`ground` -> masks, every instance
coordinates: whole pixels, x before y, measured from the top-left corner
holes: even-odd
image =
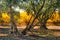
[[[40,29],[36,26],[34,29],[38,31],[38,32],[27,32],[27,35],[21,35],[23,34],[19,35],[11,34],[13,35],[9,34],[10,28],[10,26],[0,26],[0,40],[60,40],[60,26],[53,25],[55,26],[51,25],[53,26],[47,26],[48,30],[45,32],[41,31],[39,32],[38,29]],[[20,26],[17,27],[19,31],[19,32],[25,28],[26,26],[25,25],[23,26],[20,27]],[[46,33],[46,34],[45,35],[45,33]]]

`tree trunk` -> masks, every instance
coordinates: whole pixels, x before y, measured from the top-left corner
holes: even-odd
[[[41,23],[40,30],[47,30],[46,23]]]
[[[9,11],[10,15],[10,19],[11,25],[11,29],[10,33],[12,34],[13,33],[17,34],[18,32],[17,26],[16,25],[14,21],[13,11],[11,7],[12,6],[8,7],[11,9]]]
[[[22,32],[22,34],[26,35],[26,32],[29,31],[31,30],[29,29],[31,29],[34,22],[36,18],[36,15],[35,17],[32,22],[33,23],[31,23],[28,25],[27,26]]]

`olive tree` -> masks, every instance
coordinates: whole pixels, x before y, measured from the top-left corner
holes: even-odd
[[[30,6],[26,7],[29,9],[26,11],[30,11],[33,10],[34,14],[33,13],[34,17],[31,23],[28,24],[26,28],[21,32],[24,34],[26,34],[26,32],[31,30],[33,27],[33,26],[35,19],[38,19],[39,22],[42,28],[43,26],[44,29],[48,29],[46,27],[46,23],[47,21],[51,16],[57,7],[57,0],[35,0],[37,1],[33,0],[28,1],[30,2]],[[30,18],[30,20],[31,20],[31,19]]]

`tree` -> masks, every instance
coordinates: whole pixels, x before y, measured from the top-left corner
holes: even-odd
[[[35,19],[38,19],[40,24],[43,25],[41,27],[43,27],[44,29],[48,29],[46,28],[46,23],[49,18],[55,10],[57,6],[56,6],[56,4],[57,3],[56,0],[47,0],[47,1],[46,0],[41,0],[37,2],[37,4],[36,3],[34,3],[35,1],[31,1],[31,5],[29,10],[33,10],[34,13],[34,18],[33,21],[30,24],[28,24],[28,26],[22,32],[23,34],[26,34],[26,31],[30,31],[30,29],[32,29],[33,28],[33,24],[34,24]],[[48,4],[46,4],[46,1]],[[48,3],[48,2],[50,2],[50,3]],[[44,10],[43,8],[45,8]],[[49,1],[47,2],[47,1]],[[51,10],[53,10],[51,11]],[[41,16],[43,16],[41,17]],[[54,5],[55,4],[55,5]],[[48,17],[49,16],[49,17]]]
[[[6,3],[8,4],[6,4],[8,8],[8,12],[10,13],[10,19],[11,25],[11,29],[10,33],[13,33],[18,34],[18,30],[14,20],[14,14],[13,16],[14,12],[12,8],[12,6],[14,6],[18,4],[18,0],[17,1],[15,0],[6,0]]]

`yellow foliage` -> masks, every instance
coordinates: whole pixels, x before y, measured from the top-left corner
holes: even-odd
[[[27,16],[27,12],[25,11],[21,12],[20,11],[20,16],[23,17]]]
[[[10,16],[6,13],[2,13],[2,19],[1,17],[2,21],[9,23],[7,22],[10,22]]]
[[[18,19],[17,15],[14,15],[14,18],[15,20]]]
[[[27,21],[27,23],[30,19],[32,15],[30,13],[28,16],[26,11],[22,11],[24,12],[20,12],[20,17],[17,21],[20,23]]]
[[[17,17],[17,15],[14,15],[14,19],[16,20],[16,18],[18,23],[22,23],[26,21],[28,22],[30,19],[32,15],[33,14],[28,13],[30,14],[28,16],[26,11],[22,11],[21,13],[20,11],[20,18]],[[49,18],[47,22],[57,22],[57,20],[60,20],[60,18],[58,14],[58,12],[54,12],[51,17],[50,20]],[[10,21],[10,15],[9,17],[8,13],[4,12],[2,14],[2,18],[0,18],[0,19],[6,23],[6,22],[9,23]],[[34,17],[32,17],[32,20],[30,22],[32,21]]]
[[[48,18],[47,22],[53,22],[53,20],[49,19]]]
[[[18,23],[23,23],[24,21],[24,19],[18,19],[18,21],[17,19]]]
[[[60,20],[59,14],[58,13],[60,12],[54,12],[51,17],[50,20],[49,18],[47,22],[56,22]]]
[[[30,19],[31,15],[27,15],[27,12],[23,11],[25,12],[21,12],[20,15],[20,17],[17,21],[20,23],[27,21]],[[6,22],[9,23],[10,21],[10,16],[6,13],[2,13],[2,17],[1,20],[5,22],[6,24]],[[17,15],[14,15],[14,19],[16,20],[18,18]]]
[[[58,12],[53,13],[53,14],[52,18],[53,16],[52,20],[56,22],[60,19],[59,16]]]

